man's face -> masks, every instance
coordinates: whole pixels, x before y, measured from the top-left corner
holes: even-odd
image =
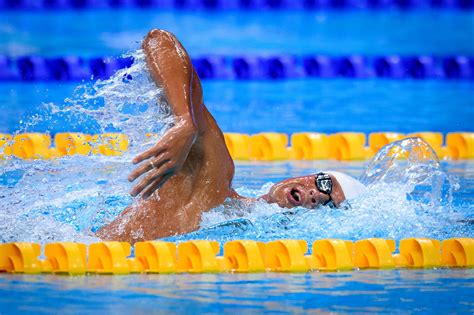
[[[268,194],[262,197],[263,199],[269,203],[277,203],[280,207],[287,208],[291,208],[300,206],[307,208],[315,208],[321,204],[325,203],[328,200],[328,196],[323,194],[316,188],[315,179],[315,175],[292,178],[284,180],[272,186]]]

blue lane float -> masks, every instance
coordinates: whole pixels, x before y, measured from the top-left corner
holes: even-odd
[[[404,78],[406,73],[406,69],[403,60],[400,56],[387,56],[375,58],[374,63],[374,71],[378,77],[400,79]]]
[[[371,57],[358,55],[340,56],[328,56],[324,55],[302,56],[283,55],[267,56],[225,56],[211,55],[193,59],[193,63],[201,79],[238,80],[276,80],[302,78],[351,78],[358,79],[375,78],[398,79],[455,79],[470,80],[474,79],[474,56],[401,56],[395,55]],[[107,79],[118,70],[129,67],[134,61],[130,58],[95,57],[87,59],[76,56],[53,57],[27,56],[12,58],[0,55],[0,81],[76,81],[92,79]]]
[[[295,9],[306,10],[329,9],[389,9],[393,8],[406,9],[433,8],[445,8],[470,9],[474,8],[474,0],[0,0],[0,9],[4,9],[21,10],[26,9],[30,10],[53,9],[97,9],[120,8],[151,8],[174,9],[203,9],[216,10],[239,9],[257,10],[268,9]]]

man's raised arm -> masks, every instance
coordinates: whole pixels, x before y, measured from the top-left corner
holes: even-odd
[[[168,32],[156,29],[149,32],[143,42],[142,47],[146,56],[146,60],[151,76],[155,82],[163,91],[175,117],[176,122],[152,148],[136,156],[133,160],[134,165],[143,162],[127,178],[132,182],[142,175],[145,175],[141,181],[133,187],[130,193],[133,197],[141,194],[142,198],[147,198],[171,176],[181,169],[195,140],[201,128],[200,118],[201,114],[194,111],[201,111],[202,104],[194,104],[202,102],[202,92],[200,86],[193,85],[193,78],[196,74],[187,53],[175,36]],[[194,91],[192,86],[196,87]]]

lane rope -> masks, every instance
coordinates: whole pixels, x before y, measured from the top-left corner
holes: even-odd
[[[427,55],[411,56],[388,55],[384,56],[364,56],[358,55],[338,56],[316,55],[299,56],[293,55],[258,56],[226,56],[211,55],[191,59],[201,79],[236,80],[275,80],[305,78],[343,78],[366,79],[376,78],[395,79],[447,79],[474,80],[474,56],[431,56]],[[15,58],[0,54],[0,81],[77,81],[93,79],[109,79],[117,70],[129,67],[134,62],[130,57],[124,58],[103,57],[87,58],[76,56],[45,57],[37,56],[26,56]]]
[[[37,0],[0,0],[0,9],[9,10],[54,10],[63,9],[70,10],[136,8],[147,9],[173,9],[196,10],[233,10],[237,9],[250,10],[314,10],[335,9],[339,10],[350,9],[401,9],[405,10],[412,9],[434,8],[439,9],[454,9],[469,10],[474,8],[474,2],[471,0],[45,0],[41,1]]]
[[[313,242],[311,254],[307,254],[308,246],[307,241],[287,239],[271,241],[265,243],[252,240],[237,240],[226,242],[223,246],[223,254],[219,255],[221,246],[217,241],[203,240],[194,240],[177,243],[158,241],[137,242],[134,246],[132,255],[132,246],[125,242],[107,242],[95,243],[88,246],[79,243],[63,242],[46,244],[43,248],[38,243],[27,243],[19,242],[0,244],[0,272],[28,274],[49,273],[71,275],[101,274],[120,275],[135,273],[190,273],[249,272],[290,272],[333,271],[363,269],[426,268],[452,267],[461,268],[474,268],[474,238],[453,238],[442,241],[425,238],[410,238],[400,240],[397,253],[395,240],[376,238],[370,238],[353,242],[348,240],[332,239],[317,240]],[[45,260],[38,258],[44,253]]]
[[[345,161],[370,159],[384,146],[395,141],[411,137],[420,137],[430,145],[440,159],[459,160],[474,159],[474,132],[453,132],[445,135],[440,132],[418,132],[407,134],[392,132],[373,132],[368,135],[358,132],[342,132],[331,134],[312,132],[302,132],[289,135],[284,133],[267,132],[250,135],[241,133],[224,133],[225,142],[229,152],[234,160],[276,161],[295,160],[336,160]],[[118,156],[127,151],[129,143],[127,135],[119,133],[109,133],[93,135],[71,132],[55,134],[53,140],[50,134],[38,133],[28,133],[12,135],[8,134],[0,134],[0,158],[8,158],[15,157],[23,159],[51,159],[74,155],[95,155]],[[146,134],[147,140],[156,141],[160,138],[155,134]]]

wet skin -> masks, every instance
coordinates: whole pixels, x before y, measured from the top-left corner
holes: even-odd
[[[222,132],[212,116],[204,105],[201,84],[198,76],[185,49],[172,33],[155,29],[148,33],[142,44],[150,74],[156,85],[162,88],[175,117],[175,123],[153,147],[135,157],[132,162],[139,165],[127,178],[135,184],[130,192],[132,196],[139,196],[136,203],[128,207],[113,221],[98,231],[97,235],[103,239],[125,241],[132,243],[190,232],[198,228],[202,212],[207,211],[221,204],[228,198],[242,198],[230,187],[234,173],[234,165],[226,146]],[[275,203],[284,208],[299,206],[314,208],[330,199],[316,189],[314,175],[285,180],[273,186],[269,193],[259,198],[270,203]],[[332,176],[334,188],[331,196],[337,207],[345,198],[338,181]]]
[[[269,193],[261,197],[260,198],[270,203],[277,203],[280,207],[287,208],[300,207],[311,208],[315,208],[323,204],[327,203],[330,199],[328,195],[322,193],[317,189],[315,181],[315,175],[308,175],[310,176],[305,176],[287,179],[280,182],[271,187]],[[337,208],[346,199],[339,183],[334,176],[330,175],[333,182],[333,190],[331,194],[331,198]]]

